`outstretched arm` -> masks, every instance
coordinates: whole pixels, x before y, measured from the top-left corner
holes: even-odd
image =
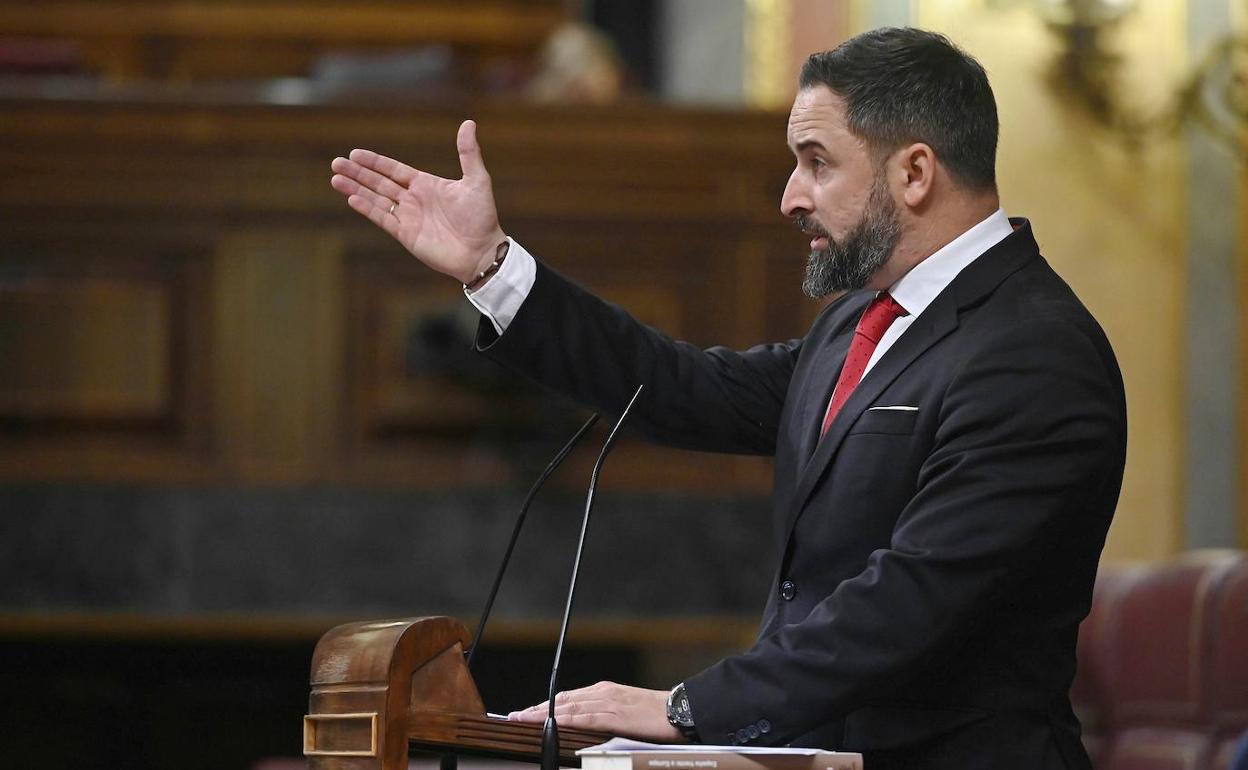
[[[473,301],[490,320],[488,336],[477,341],[491,357],[593,408],[617,414],[638,382],[648,382],[649,415],[643,406],[632,423],[654,440],[680,447],[769,455],[774,449],[776,427],[789,378],[800,348],[796,340],[784,345],[761,346],[741,354],[720,347],[707,351],[668,339],[576,287],[565,293],[544,289],[532,274],[554,273],[535,268],[532,258],[522,250],[499,271],[529,269],[528,280],[510,284],[520,298],[503,315],[499,308]],[[462,123],[456,140],[463,178],[450,181],[361,148],[333,160],[331,184],[355,211],[369,219],[430,268],[470,285],[490,267],[508,241],[499,223],[490,177],[483,162],[473,120]],[[528,320],[518,333],[503,334],[524,303]],[[570,285],[559,277],[550,277],[544,284]]]
[[[469,284],[489,266],[506,237],[499,224],[490,177],[485,167],[477,140],[475,121],[467,120],[461,124],[457,137],[457,146],[463,177],[458,180],[449,180],[421,171],[369,150],[355,149],[347,156],[333,159],[331,186],[346,197],[350,207],[374,223],[430,268]]]

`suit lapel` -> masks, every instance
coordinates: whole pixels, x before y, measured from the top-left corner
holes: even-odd
[[[798,423],[802,431],[797,458],[802,467],[806,466],[816,449],[824,414],[848,352],[858,320],[875,292],[865,292],[850,315],[852,321],[840,326],[829,342],[817,354],[818,358],[811,370],[812,381],[805,391],[812,392],[814,396],[803,399]]]
[[[935,299],[864,377],[836,417],[822,441],[817,440],[823,414],[818,405],[826,406],[835,377],[821,400],[805,407],[812,433],[804,435],[801,459],[809,458],[800,474],[795,492],[790,499],[784,534],[780,540],[782,555],[796,522],[819,481],[823,477],[853,424],[893,381],[934,344],[957,328],[960,309],[977,302],[990,293],[1009,275],[1038,255],[1038,249],[1032,236],[1030,226],[1025,220],[1012,220],[1016,231],[983,254],[960,273]],[[848,339],[832,343],[842,365],[849,345]],[[808,449],[817,441],[812,455]]]
[[[785,532],[785,542],[790,534],[800,512],[842,444],[849,429],[868,406],[918,357],[957,326],[956,308],[951,298],[943,297],[932,303],[925,311],[869,371],[853,392],[833,421],[826,435],[818,444],[802,472],[793,498]],[[815,426],[816,439],[820,426]]]

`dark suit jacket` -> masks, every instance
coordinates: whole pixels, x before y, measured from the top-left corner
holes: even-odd
[[[868,372],[820,442],[818,428],[858,319],[874,292],[853,292],[829,304],[803,339],[736,352],[672,341],[544,268],[515,319],[500,338],[483,322],[477,346],[498,361],[599,410],[618,414],[639,382],[647,385],[631,424],[663,443],[712,451],[775,455],[773,508],[777,578],[755,646],[685,680],[695,720],[703,742],[812,745],[863,752],[870,770],[895,767],[970,768],[1088,767],[1069,702],[1077,627],[1088,611],[1097,562],[1119,493],[1125,456],[1126,410],[1120,371],[1101,328],[1039,253],[1028,223],[1016,220],[1016,231],[965,268]]]

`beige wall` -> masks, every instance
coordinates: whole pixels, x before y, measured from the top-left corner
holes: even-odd
[[[1248,216],[1242,212],[1248,211],[1248,163],[1243,163],[1240,170],[1237,211],[1241,212],[1238,224],[1238,269],[1239,297],[1248,298]],[[1244,406],[1244,394],[1241,393],[1238,419],[1240,442],[1240,487],[1239,546],[1248,550],[1248,410]],[[1240,363],[1242,368],[1248,364],[1248,310],[1242,304],[1239,310]]]
[[[1238,204],[1235,209],[1239,214],[1237,233],[1238,249],[1238,267],[1239,297],[1248,299],[1248,213],[1248,167],[1248,162],[1241,162],[1238,191]],[[1239,546],[1248,550],[1248,412],[1243,403],[1244,396],[1241,392],[1238,424],[1240,428],[1240,491]],[[1240,35],[1248,35],[1248,2],[1229,0],[1232,28]],[[1239,310],[1239,319],[1241,382],[1244,375],[1243,370],[1248,364],[1248,310],[1242,304]],[[1248,134],[1242,135],[1245,151],[1248,151]]]
[[[1248,161],[1240,164],[1238,192],[1238,205],[1235,210],[1240,212],[1237,231],[1239,246],[1237,264],[1239,269],[1236,278],[1239,284],[1241,298],[1248,298],[1248,213],[1248,168]],[[1244,408],[1242,393],[1238,421],[1240,428],[1240,489],[1239,546],[1248,550],[1248,409]],[[1241,35],[1248,35],[1248,3],[1231,1],[1231,16],[1233,28]],[[1241,370],[1248,365],[1248,309],[1241,305],[1239,312],[1240,356]],[[1243,136],[1246,151],[1248,151],[1248,133]]]
[[[1118,513],[1105,552],[1106,561],[1165,559],[1182,548],[1183,382],[1182,336],[1186,199],[1182,142],[1175,139],[1134,151],[1097,128],[1077,107],[1056,98],[1044,83],[1044,68],[1059,51],[1056,39],[1023,3],[1001,11],[963,0],[928,0],[918,3],[916,24],[943,32],[980,59],[989,72],[999,104],[1002,128],[998,165],[1003,204],[1009,214],[1031,218],[1044,253],[1103,324],[1117,353],[1126,384],[1130,428],[1127,469]],[[1147,102],[1158,102],[1171,79],[1180,78],[1185,62],[1185,16],[1179,3],[1143,3],[1134,17],[1124,23],[1118,42],[1132,68],[1127,74],[1133,96]]]

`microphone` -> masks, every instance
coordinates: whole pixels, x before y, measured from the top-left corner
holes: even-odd
[[[593,468],[565,608],[551,673],[548,696],[548,715],[543,727],[541,743],[541,770],[557,770],[559,763],[559,742],[557,725],[555,717],[555,699],[557,691],[558,672],[567,632],[584,545],[600,471],[606,457],[614,444],[620,429],[645,386],[639,385],[611,431]]]
[[[520,511],[516,519],[511,536],[504,553],[475,631],[474,636],[466,656],[466,665],[470,670],[494,602],[530,507],[538,492],[545,482],[562,463],[582,438],[599,420],[599,414],[594,414],[581,427],[552,460],[530,489],[522,504]],[[439,766],[441,770],[457,770],[457,757],[452,752],[441,755]]]
[[[553,459],[530,489],[517,516],[509,542],[506,548],[475,631],[473,640],[467,654],[467,665],[470,669],[488,618],[531,504],[539,490],[570,453],[580,440],[599,419],[599,414],[594,414],[581,427]]]

